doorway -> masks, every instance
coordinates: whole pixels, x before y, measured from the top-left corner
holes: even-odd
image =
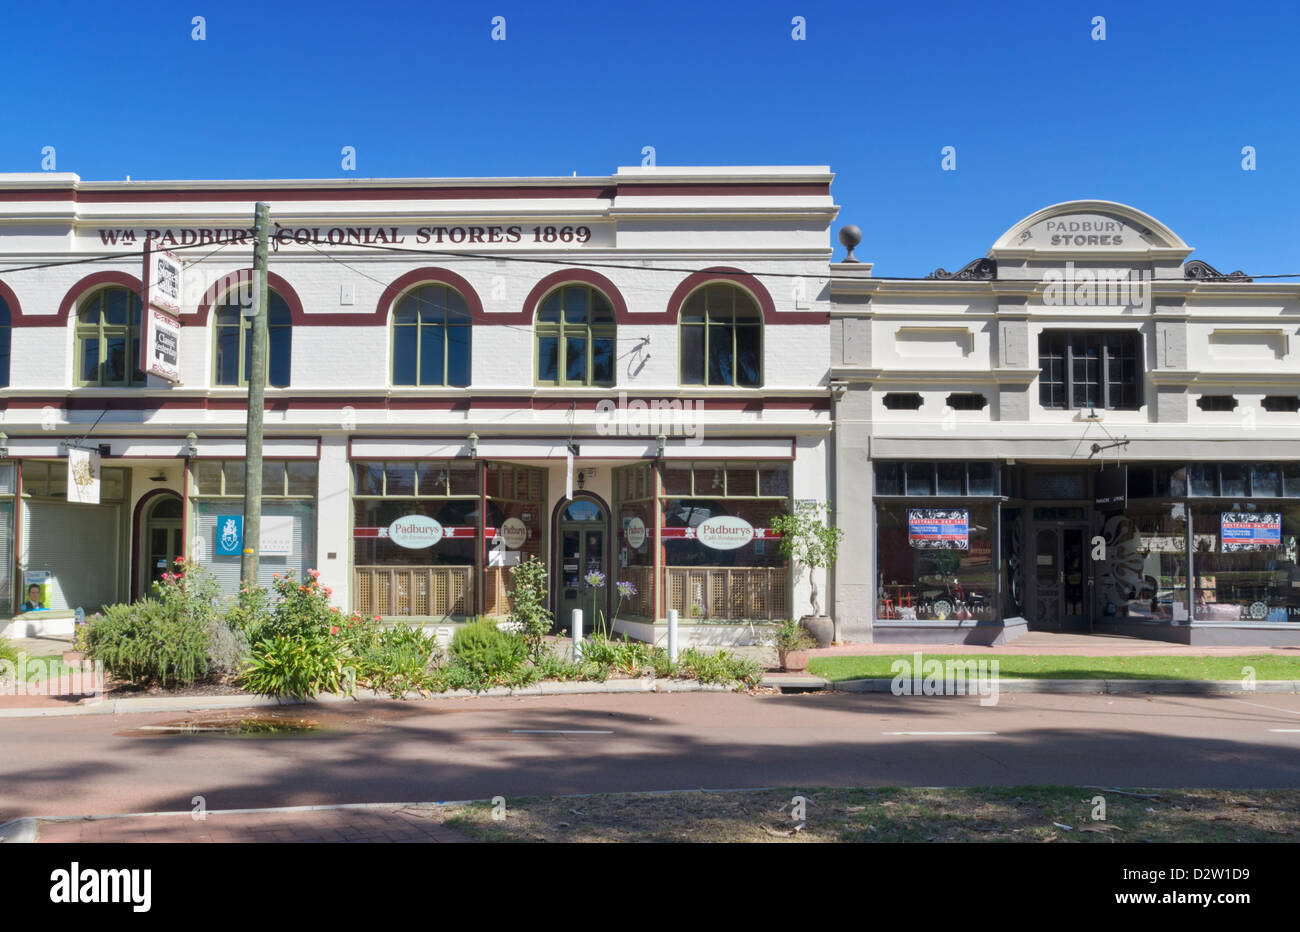
[[[141,571],[139,575],[140,590],[136,597],[146,597],[151,591],[153,583],[160,580],[162,573],[173,571],[175,559],[184,555],[182,502],[179,496],[167,494],[160,496],[146,507],[141,538]]]
[[[599,622],[598,611],[608,612],[609,582],[607,555],[608,513],[602,504],[592,496],[580,494],[561,508],[557,516],[556,555],[558,563],[556,609],[557,623],[568,630],[573,609],[582,609],[584,614],[583,629],[589,633]],[[585,579],[592,572],[599,572],[604,579],[604,586],[592,588]]]
[[[1032,577],[1035,588],[1033,599],[1035,610],[1033,628],[1041,630],[1081,630],[1089,627],[1090,563],[1088,556],[1088,530],[1086,524],[1033,524],[1034,570]]]

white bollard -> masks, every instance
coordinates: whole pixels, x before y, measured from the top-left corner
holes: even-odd
[[[678,656],[677,636],[678,618],[678,610],[668,610],[668,654],[671,662],[677,662]]]
[[[575,663],[580,661],[582,657],[583,624],[583,614],[581,609],[573,609],[571,617],[571,633],[573,641],[573,660]]]

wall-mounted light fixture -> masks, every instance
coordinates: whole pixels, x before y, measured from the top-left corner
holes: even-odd
[[[478,447],[479,437],[475,432],[471,432],[468,436],[469,455],[471,459],[476,459],[478,455]]]
[[[9,456],[8,439],[9,441],[8,435],[2,431],[0,431],[0,459],[7,459]]]
[[[192,430],[186,436],[186,455],[192,458],[197,456],[199,451],[198,446],[198,437]]]
[[[661,433],[656,436],[657,448],[657,458],[661,460],[665,457],[667,438],[666,434]]]

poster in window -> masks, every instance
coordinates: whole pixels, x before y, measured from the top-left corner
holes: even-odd
[[[969,550],[969,511],[965,509],[908,509],[908,536],[910,546],[915,549],[934,550]]]
[[[1269,513],[1249,512],[1222,512],[1221,517],[1221,553],[1278,549],[1281,544],[1281,514],[1274,512]]]

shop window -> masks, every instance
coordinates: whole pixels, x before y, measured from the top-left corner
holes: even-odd
[[[1206,412],[1232,412],[1237,406],[1237,399],[1231,395],[1203,395],[1196,402],[1197,407]]]
[[[1274,412],[1287,412],[1294,413],[1300,411],[1300,396],[1269,395],[1262,399],[1261,406],[1265,411]]]
[[[996,495],[998,471],[992,461],[880,461],[875,464],[875,494],[881,496],[907,495],[912,496],[948,496],[952,497]]]
[[[1193,464],[1175,472],[1175,478],[1185,473],[1188,478],[1185,484],[1181,482],[1172,482],[1171,495],[1178,496],[1185,485],[1192,496],[1201,497],[1269,498],[1282,497],[1300,497],[1300,464],[1266,462],[1262,463],[1203,462]]]
[[[225,386],[246,386],[251,369],[253,319],[244,315],[244,306],[228,300],[214,309],[215,351],[215,384]],[[286,387],[290,384],[292,345],[292,324],[290,311],[284,299],[272,289],[268,289],[268,301],[267,386]]]
[[[428,284],[407,292],[395,304],[392,327],[392,381],[393,385],[467,387],[470,383],[472,338],[471,314],[464,298],[457,290],[442,284]]]
[[[22,497],[47,498],[66,501],[68,474],[66,461],[55,462],[24,461],[22,471]],[[100,495],[101,503],[123,501],[126,491],[126,470],[104,466],[101,470],[101,484]]]
[[[653,468],[647,464],[635,464],[614,470],[615,504],[615,560],[612,574],[615,580],[615,603],[623,599],[618,609],[624,617],[652,618],[654,611],[654,555],[655,551],[654,526],[656,512],[653,485]],[[618,593],[617,583],[630,584],[627,594]]]
[[[295,498],[316,498],[318,463],[313,460],[263,460],[262,499]],[[246,462],[241,460],[198,459],[192,465],[192,495],[197,498],[219,498],[242,497],[245,489]]]
[[[738,286],[727,283],[710,283],[693,292],[685,301],[680,312],[680,377],[683,385],[759,387],[762,383],[762,319],[759,307],[753,296]]]
[[[1045,408],[1068,409],[1101,408],[1111,410],[1135,410],[1140,407],[1143,370],[1141,363],[1141,334],[1135,331],[1115,331],[1089,332],[1048,330],[1039,334],[1040,404]]]
[[[987,398],[981,393],[951,393],[946,400],[946,405],[954,410],[969,411],[981,411],[988,405]]]
[[[616,323],[612,304],[606,295],[591,286],[573,284],[562,286],[549,293],[538,306],[535,325],[537,352],[536,367],[538,385],[610,386],[615,383]]]
[[[501,616],[510,613],[509,594],[512,588],[512,567],[529,558],[543,559],[547,525],[543,506],[546,472],[540,468],[493,462],[486,465],[485,490],[486,499],[484,569],[484,615]],[[449,488],[463,490],[467,473],[457,473],[450,481]]]
[[[10,367],[12,323],[10,309],[4,298],[0,296],[0,387],[7,387],[10,383]],[[1,599],[0,606],[5,604]]]
[[[664,609],[678,609],[683,620],[768,620],[788,617],[791,579],[786,561],[781,557],[778,540],[767,531],[773,517],[790,511],[788,491],[764,493],[764,489],[789,490],[789,463],[711,462],[690,464],[690,492],[665,492],[658,504],[663,561]],[[620,502],[620,520],[627,518],[619,540],[626,541],[632,518],[644,518],[647,502]],[[685,488],[682,464],[673,464],[677,489]],[[646,562],[635,564],[629,551],[629,567],[653,565],[652,553],[646,553]]]
[[[1101,536],[1105,539],[1104,558],[1096,564],[1097,612],[1105,620],[1143,620],[1168,622],[1188,619],[1187,587],[1188,577],[1186,504],[1182,503],[1130,502],[1123,511],[1102,516]]]
[[[367,615],[432,618],[461,617],[474,614],[476,553],[480,539],[480,464],[473,461],[443,460],[354,462],[354,496],[353,609]]]
[[[905,393],[891,392],[885,394],[882,401],[885,408],[892,410],[918,410],[922,405],[922,396],[918,393]]]
[[[76,383],[83,386],[136,387],[145,385],[146,375],[138,369],[140,350],[141,308],[139,295],[123,287],[109,287],[98,290],[83,302],[77,316],[76,333]]]
[[[877,617],[883,620],[942,621],[990,620],[998,618],[997,576],[993,553],[996,505],[985,502],[940,507],[903,501],[876,503],[876,517],[878,585]]]
[[[1192,506],[1193,548],[1190,561],[1192,577],[1191,592],[1193,620],[1212,622],[1238,622],[1260,624],[1300,621],[1300,510],[1300,506],[1254,506],[1243,509],[1229,501],[1197,503]]]

